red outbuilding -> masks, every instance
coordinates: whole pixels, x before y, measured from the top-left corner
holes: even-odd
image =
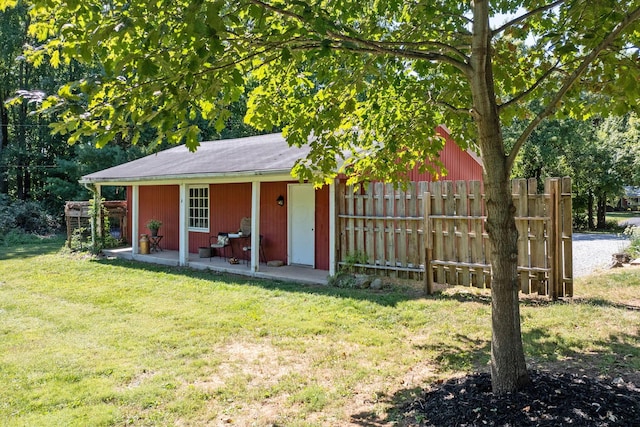
[[[149,233],[145,225],[151,218],[161,221],[162,249],[178,251],[178,265],[189,266],[189,254],[217,242],[218,232],[232,235],[231,246],[237,256],[244,247],[263,247],[263,260],[281,260],[286,265],[299,265],[335,273],[336,268],[335,215],[335,183],[315,190],[313,184],[301,183],[292,177],[290,171],[296,161],[308,155],[308,147],[290,147],[280,133],[244,138],[202,142],[196,152],[191,152],[183,145],[82,177],[81,183],[94,185],[98,190],[103,186],[126,186],[130,222],[128,241],[132,242],[132,255],[139,253],[139,235]],[[478,156],[471,152],[460,149],[453,141],[445,127],[439,125],[437,132],[447,140],[439,158],[448,171],[446,180],[482,180],[482,166]],[[251,251],[247,271],[250,275],[260,269],[260,251]],[[412,181],[431,181],[432,177],[414,170],[408,175]],[[238,236],[243,217],[250,231]]]

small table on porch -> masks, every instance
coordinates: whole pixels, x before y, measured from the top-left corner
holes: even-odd
[[[162,251],[162,248],[160,247],[160,243],[163,237],[162,235],[157,235],[159,236],[150,236],[149,238],[150,248],[150,252],[155,252]]]
[[[236,257],[235,253],[239,248],[239,253],[243,254],[242,247],[246,246],[246,242],[250,239],[250,236],[236,233],[228,233],[229,240],[229,244],[231,249],[232,257]],[[234,251],[234,245],[238,247]]]

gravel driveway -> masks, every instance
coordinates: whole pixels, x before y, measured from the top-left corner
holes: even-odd
[[[629,243],[628,240],[615,234],[595,234],[573,233],[573,261],[574,277],[578,277],[587,275],[598,269],[605,267],[610,263],[613,253],[621,252]]]

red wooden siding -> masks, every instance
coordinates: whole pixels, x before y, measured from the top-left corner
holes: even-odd
[[[160,246],[164,249],[178,250],[179,246],[179,187],[176,185],[165,185],[161,186],[143,186],[139,187],[139,221],[138,226],[139,234],[150,233],[146,226],[147,221],[151,219],[159,219],[163,224],[159,232],[159,234],[164,236]]]
[[[233,184],[210,184],[210,232],[189,232],[189,253],[197,253],[200,246],[208,246],[210,236],[215,235],[219,232],[237,232],[242,218],[251,216],[251,183],[237,183]],[[267,260],[287,260],[288,229],[287,222],[287,185],[291,182],[261,182],[260,223],[260,232],[263,237],[263,247]],[[150,218],[158,219],[163,222],[160,234],[164,236],[161,245],[164,250],[179,250],[179,185],[165,185],[163,186],[140,186],[139,191],[139,221],[138,226],[140,234],[147,233],[146,223]],[[329,232],[330,228],[329,207],[329,190],[327,185],[316,191],[315,236],[316,241],[315,256],[316,269],[329,270]],[[132,206],[131,187],[127,187],[127,202]],[[285,199],[284,207],[277,204],[277,198],[282,195]],[[242,256],[240,245],[235,248],[236,256]],[[129,223],[131,223],[131,209],[129,209]],[[129,242],[133,237],[129,234]]]
[[[436,179],[429,173],[420,173],[417,167],[412,171],[408,175],[410,181],[463,180],[477,180],[482,181],[483,169],[481,164],[470,154],[466,150],[462,150],[455,142],[446,129],[442,126],[438,126],[435,131],[440,135],[444,137],[446,141],[443,149],[440,153],[440,159],[447,171],[445,176],[442,176]]]
[[[260,232],[263,237],[263,247],[267,260],[280,260],[286,263],[287,259],[287,246],[288,238],[287,215],[287,182],[266,182],[261,184],[260,225]],[[279,206],[276,201],[279,196],[283,196],[285,200],[284,206]]]
[[[330,250],[329,245],[330,221],[329,210],[329,188],[325,185],[320,189],[316,190],[315,195],[315,259],[316,269],[329,270],[329,254]]]
[[[251,183],[234,183],[232,184],[215,184],[209,186],[210,222],[209,232],[189,232],[189,252],[196,253],[199,246],[208,246],[210,236],[223,232],[236,233],[239,229],[242,217],[251,217]],[[239,246],[234,248],[237,253],[235,255],[239,257],[241,248]]]

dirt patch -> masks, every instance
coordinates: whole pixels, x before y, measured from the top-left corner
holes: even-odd
[[[532,385],[520,392],[496,397],[491,391],[491,376],[486,373],[469,375],[452,379],[428,388],[419,397],[402,406],[402,426],[440,426],[445,425],[468,426],[553,426],[562,425],[603,427],[636,425],[640,419],[640,390],[635,383],[618,378],[612,379],[597,378],[562,372],[531,371]]]

